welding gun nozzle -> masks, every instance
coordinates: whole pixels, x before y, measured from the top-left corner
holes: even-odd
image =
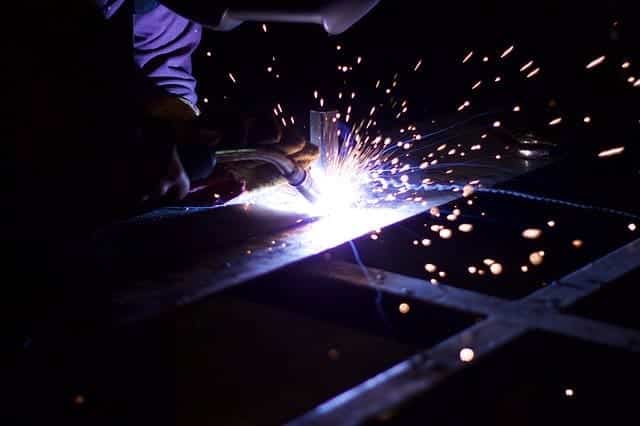
[[[290,184],[296,188],[309,202],[314,203],[318,201],[320,194],[317,187],[314,182],[309,171],[301,168],[296,168],[296,170],[290,175],[287,178]]]

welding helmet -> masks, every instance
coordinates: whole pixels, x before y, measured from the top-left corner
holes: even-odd
[[[306,23],[320,24],[330,34],[334,35],[343,33],[368,13],[381,0],[248,0],[159,0],[165,5],[180,14],[211,29],[219,31],[230,31],[245,22],[263,22]]]

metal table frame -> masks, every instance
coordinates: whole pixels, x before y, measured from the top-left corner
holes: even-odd
[[[486,317],[482,321],[464,330],[431,348],[412,357],[322,404],[306,414],[290,422],[289,425],[354,425],[377,416],[383,416],[410,399],[433,388],[453,374],[494,352],[530,331],[541,330],[598,344],[602,344],[640,354],[640,332],[565,313],[568,308],[628,273],[640,267],[640,239],[637,239],[520,300],[508,301],[444,285],[426,285],[424,280],[376,269],[369,268],[370,275],[376,277],[376,284],[369,283],[358,265],[342,262],[320,261],[306,269],[309,274],[333,279],[349,285],[373,287],[387,293],[400,295],[409,303],[427,303],[454,309],[465,313]],[[459,351],[467,346],[474,350],[473,362],[460,361]]]

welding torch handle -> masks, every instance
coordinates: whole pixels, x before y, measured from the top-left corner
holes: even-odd
[[[273,165],[277,169],[279,173],[292,183],[292,179],[295,182],[302,169],[298,166],[290,159],[283,154],[275,152],[259,149],[236,149],[234,150],[221,150],[216,153],[217,160],[221,163],[227,163],[243,161],[255,161],[264,162]]]
[[[192,182],[209,176],[217,163],[230,163],[244,161],[258,161],[273,165],[278,171],[292,186],[296,187],[301,194],[311,202],[315,202],[319,196],[317,189],[308,171],[298,165],[284,154],[260,149],[247,149],[221,150],[216,152],[206,145],[184,144],[177,147],[184,168]]]
[[[319,197],[319,193],[308,171],[298,165],[293,161],[283,154],[271,151],[256,149],[239,149],[233,150],[217,151],[217,159],[220,163],[224,163],[242,161],[259,161],[271,164],[276,167],[280,174],[308,200],[313,203],[317,201]]]

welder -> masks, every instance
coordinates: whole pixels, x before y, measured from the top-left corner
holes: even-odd
[[[227,174],[214,173],[216,145],[222,144],[236,148],[258,147],[284,155],[302,170],[317,156],[317,148],[293,134],[283,132],[270,117],[249,117],[225,114],[206,120],[213,128],[204,130],[196,124],[199,114],[196,82],[191,70],[191,56],[198,46],[204,27],[222,31],[230,30],[245,22],[304,22],[320,24],[331,34],[341,33],[367,13],[379,0],[323,1],[298,2],[287,0],[269,2],[251,1],[94,0],[87,2],[65,2],[39,5],[32,10],[32,43],[25,41],[15,54],[21,66],[14,81],[18,91],[14,97],[17,113],[16,162],[17,204],[25,206],[24,215],[34,211],[26,206],[46,206],[48,222],[91,226],[97,221],[107,220],[131,207],[158,200],[179,200],[203,187],[218,185],[217,192],[230,188],[229,193],[271,182],[280,171],[269,165],[257,165],[255,161],[226,167]],[[34,205],[34,189],[39,189]]]

